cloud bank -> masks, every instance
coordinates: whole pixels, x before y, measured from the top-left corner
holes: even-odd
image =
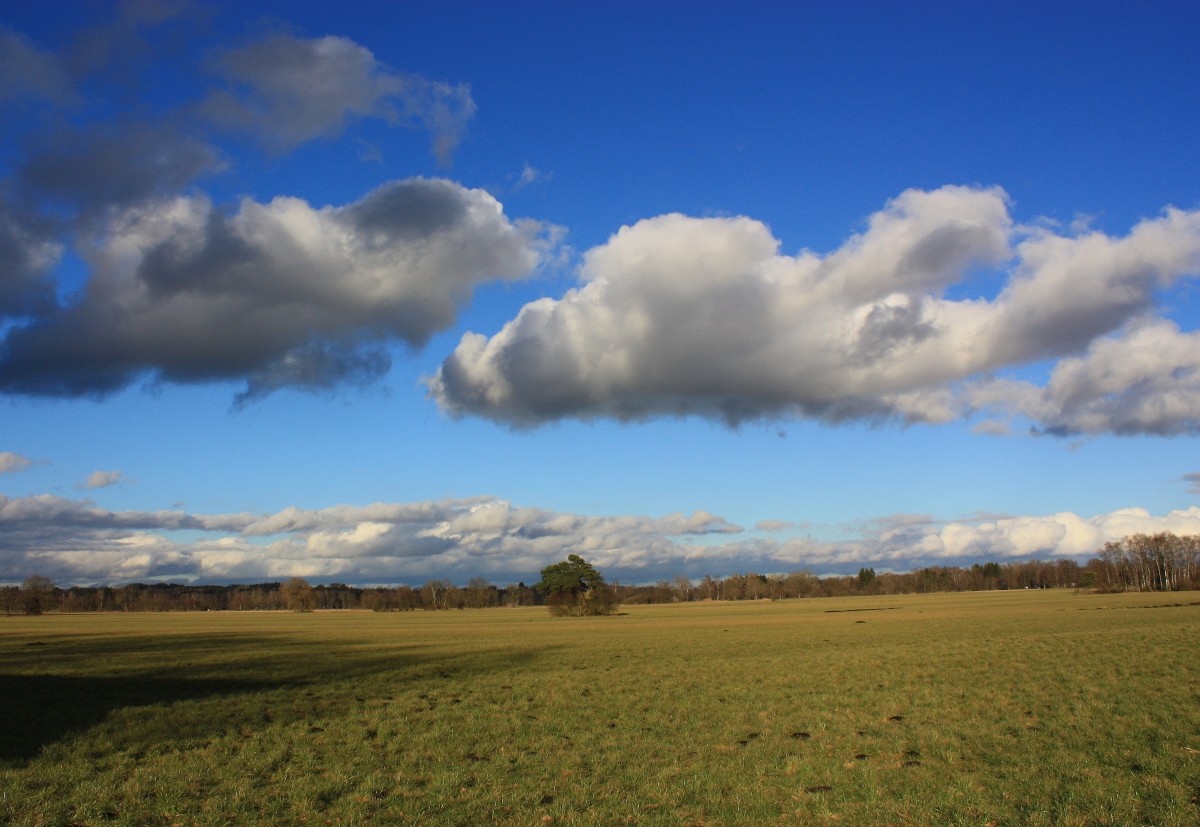
[[[6,538],[0,553],[0,582],[19,582],[35,571],[64,584],[122,583],[134,581],[249,582],[301,576],[324,582],[417,584],[442,577],[462,583],[475,576],[498,583],[535,582],[542,567],[576,553],[595,563],[609,578],[632,584],[682,575],[696,577],[744,572],[780,573],[804,569],[821,573],[850,573],[864,565],[902,571],[929,565],[965,565],[986,560],[1088,558],[1107,541],[1140,532],[1200,533],[1200,507],[1156,516],[1136,507],[1086,518],[1069,512],[1040,516],[988,517],[946,522],[908,515],[868,521],[855,538],[833,541],[802,536],[778,537],[785,523],[764,520],[758,534],[705,511],[661,516],[588,516],[520,506],[492,497],[400,504],[342,505],[316,510],[287,509],[271,514],[190,514],[179,511],[107,511],[88,501],[48,495],[0,497],[0,531]]]
[[[948,186],[932,191],[907,190],[869,218],[868,227],[830,254],[784,255],[767,226],[748,217],[696,218],[672,214],[639,221],[583,255],[579,286],[560,298],[535,300],[491,338],[468,332],[428,383],[432,397],[451,415],[477,415],[525,428],[564,418],[638,420],[664,416],[701,416],[735,425],[748,420],[803,418],[835,423],[854,420],[944,423],[983,412],[1002,421],[1021,414],[1049,433],[1193,433],[1200,430],[1200,334],[1184,332],[1153,313],[1156,293],[1200,272],[1200,212],[1169,208],[1117,238],[1096,231],[1064,237],[1044,227],[1017,227],[1002,189]],[[1002,372],[1047,360],[1058,360],[1046,386],[997,378]],[[995,296],[962,296],[980,273],[1001,273],[1005,283]]]

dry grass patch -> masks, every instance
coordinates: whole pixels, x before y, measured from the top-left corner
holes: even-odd
[[[554,619],[538,608],[395,614],[356,613],[50,616],[0,619],[0,695],[11,721],[0,734],[0,824],[87,824],[705,824],[811,823],[833,818],[851,824],[1195,824],[1200,783],[1200,663],[1195,656],[1200,607],[1172,596],[1022,592],[762,603],[631,607],[615,618]]]

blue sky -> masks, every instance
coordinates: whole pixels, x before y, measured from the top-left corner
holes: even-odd
[[[535,581],[542,566],[579,552],[622,583],[747,571],[840,573],[1035,557],[1087,559],[1103,542],[1142,530],[1200,534],[1200,301],[1200,112],[1194,107],[1199,13],[1192,3],[759,4],[463,3],[225,5],[176,3],[18,5],[0,19],[0,582],[42,573],[62,583],[228,582],[304,576],[315,582]]]

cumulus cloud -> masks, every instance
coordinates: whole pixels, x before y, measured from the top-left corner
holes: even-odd
[[[5,202],[3,192],[0,190],[0,318],[35,316],[50,309],[54,303],[54,284],[50,273],[61,257],[63,245],[56,240],[51,222],[39,215],[26,213]]]
[[[417,178],[387,182],[348,204],[324,206],[291,195],[217,203],[199,186],[230,168],[227,152],[218,145],[229,129],[248,130],[278,153],[310,140],[338,135],[365,118],[429,131],[440,159],[448,160],[475,108],[467,86],[445,84],[395,70],[351,39],[276,35],[234,49],[202,43],[213,57],[207,74],[164,51],[155,45],[168,24],[177,46],[197,36],[177,4],[125,4],[63,55],[43,50],[20,34],[0,28],[0,102],[6,114],[5,180],[0,187],[0,394],[101,397],[137,382],[244,381],[236,407],[285,388],[321,391],[373,382],[386,373],[397,342],[416,349],[450,325],[479,282],[526,277],[555,243],[557,229],[508,218],[492,196],[445,180]],[[167,102],[150,95],[134,114],[126,105],[167,58],[175,62],[170,71],[199,81],[193,98]]]
[[[0,582],[18,582],[35,569],[63,583],[124,582],[147,578],[202,582],[229,582],[301,576],[355,583],[416,583],[444,578],[460,583],[479,576],[500,583],[535,580],[542,567],[577,553],[598,566],[608,578],[626,582],[650,582],[670,576],[724,576],[737,572],[779,573],[802,570],[848,574],[865,564],[901,571],[929,565],[965,565],[986,560],[1088,558],[1107,541],[1135,533],[1200,534],[1200,507],[1155,516],[1137,507],[1085,518],[1068,512],[1039,516],[976,517],[946,522],[908,514],[863,521],[855,538],[834,541],[802,537],[784,539],[736,537],[743,529],[703,509],[689,514],[592,516],[517,505],[490,496],[416,503],[380,503],[301,510],[290,508],[271,514],[191,514],[181,511],[108,511],[89,501],[47,495],[13,498],[0,496],[0,530],[6,538],[0,553]],[[730,539],[714,544],[712,535],[729,535]]]
[[[1183,333],[1172,321],[1141,317],[1124,326],[1118,335],[1095,340],[1081,356],[1064,358],[1056,364],[1045,387],[1022,381],[983,381],[971,388],[973,402],[980,407],[1016,410],[1038,423],[1045,432],[1061,436],[1098,433],[1175,435],[1200,432],[1200,332]]]
[[[126,479],[121,471],[94,471],[88,475],[86,479],[76,487],[82,490],[86,490],[104,488],[113,486],[125,481]]]
[[[34,463],[30,459],[17,453],[4,451],[6,452],[0,452],[0,475],[10,473],[18,472],[28,468]]]
[[[223,53],[217,62],[220,74],[230,83],[229,88],[214,91],[203,106],[207,116],[223,126],[250,130],[274,149],[285,150],[311,139],[339,134],[355,118],[380,118],[393,123],[408,123],[426,128],[433,136],[435,153],[444,164],[450,159],[475,108],[468,85],[436,82],[417,75],[400,73],[377,60],[370,50],[344,37],[299,38],[288,35],[276,35],[262,41]]]
[[[124,121],[81,129],[67,127],[37,143],[36,149],[26,160],[20,171],[19,182],[26,198],[73,206],[90,219],[106,211],[128,207],[176,194],[203,173],[220,170],[223,164],[217,149],[194,137],[181,133],[176,125],[137,121]]]
[[[783,255],[768,227],[750,218],[693,218],[672,213],[629,225],[583,256],[579,286],[560,298],[535,300],[491,338],[468,332],[428,383],[432,397],[451,415],[479,415],[523,428],[562,418],[640,420],[662,416],[703,416],[734,424],[748,420],[796,417],[832,422],[885,419],[937,423],[969,416],[976,405],[991,404],[1003,416],[1036,414],[1044,429],[1054,428],[1071,411],[1007,403],[1003,394],[976,390],[1004,369],[1079,354],[1104,335],[1132,336],[1134,320],[1147,316],[1157,291],[1200,271],[1200,213],[1169,209],[1117,239],[1098,232],[1072,238],[1014,225],[1003,190],[950,186],[931,191],[907,190],[870,218],[867,228],[830,254]],[[1162,417],[1133,417],[1125,424],[1133,430],[1160,432],[1195,431],[1195,420],[1164,398],[1178,387],[1167,383],[1153,387]],[[999,268],[1008,280],[998,295],[951,299],[980,268]],[[1186,372],[1190,357],[1177,355]]]
[[[458,307],[481,281],[524,277],[536,266],[546,239],[540,224],[510,222],[492,196],[442,180],[411,179],[385,184],[352,205],[316,208],[299,198],[280,197],[264,204],[246,198],[231,216],[200,196],[185,196],[121,211],[84,252],[94,274],[80,300],[10,330],[0,350],[0,388],[11,393],[69,396],[112,393],[145,374],[181,382],[245,378],[244,402],[282,387],[327,388],[346,381],[367,381],[381,375],[391,365],[381,345],[397,339],[416,347],[453,322]]]

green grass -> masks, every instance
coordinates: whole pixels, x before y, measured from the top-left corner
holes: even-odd
[[[805,824],[1183,825],[1200,823],[1200,609],[1196,595],[1080,595],[1058,592],[997,593],[631,607],[615,618],[555,619],[539,608],[427,613],[262,613],[87,615],[0,618],[0,825],[180,824],[663,825]]]

